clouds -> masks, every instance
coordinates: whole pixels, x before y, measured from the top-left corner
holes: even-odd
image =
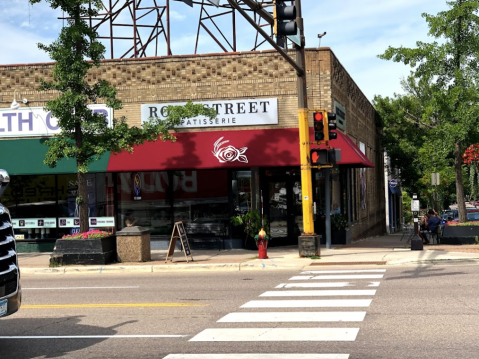
[[[367,97],[371,99],[377,94],[392,96],[394,92],[401,92],[400,78],[409,74],[410,68],[404,65],[378,59],[377,55],[382,53],[390,46],[397,47],[402,46],[415,47],[416,41],[432,41],[427,36],[428,29],[425,21],[420,15],[425,12],[431,14],[448,9],[445,0],[407,0],[395,1],[373,0],[339,0],[335,1],[317,0],[302,0],[302,11],[305,25],[306,47],[319,47],[319,40],[317,34],[327,31],[327,35],[322,38],[321,46],[330,47]],[[0,32],[5,40],[0,45],[0,64],[26,63],[50,61],[45,53],[37,49],[37,42],[49,44],[57,37],[63,23],[61,12],[50,9],[45,1],[30,7],[27,0],[1,0],[0,15],[3,21],[0,25]],[[193,9],[180,1],[172,1],[170,5],[171,48],[174,54],[192,54],[194,51],[201,7],[196,3]],[[253,48],[256,32],[237,12],[236,17],[237,51],[248,51]],[[205,29],[201,29],[198,47],[198,53],[209,53],[222,51]],[[218,26],[231,44],[233,28],[231,16],[214,17]],[[209,6],[205,8],[209,15],[224,13],[226,9]],[[130,28],[115,28],[116,35],[132,36]],[[211,22],[209,28],[221,42],[226,43]],[[159,54],[165,54],[167,49],[159,48]],[[157,5],[164,5],[164,0],[159,0]],[[162,40],[158,46],[167,47]],[[145,5],[153,0],[144,0]],[[126,41],[122,47],[128,48]],[[262,49],[271,47],[265,44]],[[268,33],[270,28],[264,28]]]

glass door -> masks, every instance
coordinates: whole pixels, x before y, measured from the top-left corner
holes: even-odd
[[[302,233],[303,227],[301,192],[301,183],[299,178],[295,178],[283,176],[279,177],[267,177],[267,196],[266,200],[268,217],[270,221],[270,226],[271,240],[270,245],[274,246],[279,245],[293,245],[298,243],[298,236]]]

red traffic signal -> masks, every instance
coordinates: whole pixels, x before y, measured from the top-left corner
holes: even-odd
[[[313,115],[313,122],[315,138],[316,141],[320,141],[324,140],[324,128],[325,130],[324,121],[324,116],[323,112],[314,112]]]

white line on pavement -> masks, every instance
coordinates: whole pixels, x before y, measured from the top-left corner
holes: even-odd
[[[336,279],[334,280],[341,279],[379,279],[383,278],[383,274],[377,275],[371,275],[367,274],[363,275],[361,274],[357,275],[351,274],[347,274],[345,275],[321,275],[312,277],[311,279],[315,280],[330,279]]]
[[[298,290],[296,291],[268,291],[260,295],[260,297],[285,297],[290,296],[294,297],[301,296],[371,296],[376,294],[376,290]]]
[[[116,287],[112,286],[110,287],[59,287],[31,288],[23,288],[22,286],[22,290],[69,290],[88,289],[134,289],[141,288],[138,286],[120,286]]]
[[[302,354],[298,353],[288,354],[270,354],[261,353],[247,354],[234,353],[230,354],[170,354],[162,359],[259,359],[257,358],[266,359],[349,359],[349,354]]]
[[[256,312],[250,313],[246,312],[230,313],[223,317],[217,322],[236,322],[240,323],[253,322],[359,322],[364,320],[366,314],[365,310],[360,312]]]
[[[111,338],[179,338],[188,336],[186,335],[81,335],[75,336],[71,335],[69,336],[0,336],[0,340],[3,339],[90,339]]]
[[[308,280],[313,278],[313,276],[294,276],[289,279],[290,280]]]
[[[349,282],[335,282],[313,283],[309,282],[307,283],[290,283],[292,284],[283,283],[275,287],[275,288],[279,289],[280,288],[296,288],[300,287],[307,288],[323,288],[338,287],[342,287],[355,286],[355,285]]]
[[[368,287],[378,287],[380,283],[381,282],[370,282],[368,285]]]
[[[240,307],[243,308],[292,308],[296,307],[301,308],[328,307],[369,307],[373,299],[336,299],[334,300],[274,300],[252,301],[248,302]]]
[[[306,271],[299,273],[302,274],[331,274],[350,273],[365,273],[372,272],[370,273],[376,272],[376,273],[380,272],[383,273],[387,271],[384,269],[375,269],[373,270],[336,270],[316,271]]]
[[[256,341],[254,342],[263,341],[354,341],[360,328],[221,328],[219,329],[207,329],[201,332],[189,341],[226,341],[231,342]]]

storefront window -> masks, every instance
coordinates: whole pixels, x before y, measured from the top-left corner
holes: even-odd
[[[56,210],[55,175],[45,175],[43,176],[12,176],[10,185],[2,199],[2,203],[9,207],[17,238],[30,239],[41,239],[54,238],[57,236],[56,229],[56,218],[57,212]]]
[[[88,210],[89,217],[113,217],[113,207],[114,203],[113,196],[113,185],[112,174],[108,173],[88,173],[86,176],[86,182],[88,197],[89,212]],[[66,175],[58,175],[57,179],[58,183],[58,218],[73,217],[79,217],[79,208],[76,199],[78,195],[78,189],[77,174],[70,174]],[[79,232],[79,227],[66,227],[60,226],[59,231],[61,235],[75,233]]]
[[[254,209],[252,189],[253,186],[252,181],[252,176],[251,171],[232,171],[232,182],[233,202],[234,210],[235,214],[243,214],[251,211]]]
[[[174,214],[175,221],[182,221],[185,223],[188,233],[192,235],[200,235],[205,234],[219,236],[223,235],[229,223],[228,188],[228,175],[227,170],[206,170],[202,171],[179,171],[173,173],[173,192]]]
[[[170,189],[168,172],[163,171],[159,172],[126,172],[117,174],[118,213],[117,220],[117,228],[122,229],[129,224],[132,224],[148,228],[152,235],[171,235],[172,227],[172,217],[170,197],[169,193]],[[133,218],[126,223],[127,217]]]

